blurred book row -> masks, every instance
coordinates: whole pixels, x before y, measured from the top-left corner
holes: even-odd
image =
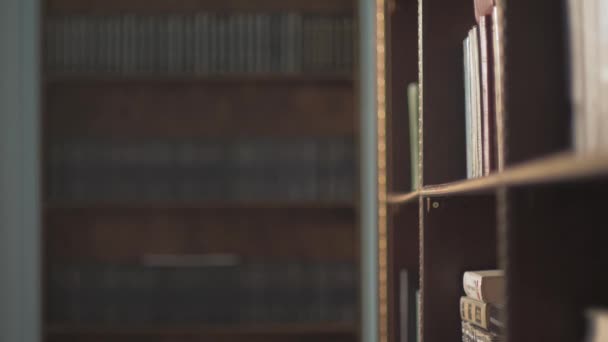
[[[76,264],[56,264],[51,266],[49,286],[50,320],[56,323],[93,323],[97,324],[154,323],[201,323],[224,324],[282,322],[354,322],[356,310],[357,281],[355,264],[347,262],[258,261],[221,265],[158,266],[144,265]]]
[[[287,139],[264,139],[211,141],[207,140],[181,141],[69,141],[52,144],[50,158],[49,190],[51,200],[255,200],[351,200],[354,194],[355,178],[355,153],[353,139]]]
[[[353,65],[353,15],[339,14],[306,14],[294,12],[254,13],[222,13],[202,12],[189,14],[138,15],[57,15],[49,17],[46,23],[46,65],[48,71],[59,73],[173,74],[261,73],[266,72],[291,73],[308,72],[351,72]]]

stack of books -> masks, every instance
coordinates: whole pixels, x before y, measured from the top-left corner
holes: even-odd
[[[574,147],[578,153],[591,153],[605,151],[608,147],[608,137],[605,133],[608,129],[608,101],[604,95],[608,92],[608,2],[597,0],[568,0],[568,16],[570,31],[570,38],[571,92],[573,115],[573,126]]]
[[[482,271],[469,271],[464,273],[463,280],[463,285],[466,296],[461,297],[460,304],[460,313],[462,321],[462,338],[463,342],[496,342],[505,341],[504,334],[504,311],[503,307],[505,298],[505,279],[503,270],[486,270]]]
[[[604,342],[608,341],[608,309],[591,309],[586,312],[588,327],[587,336],[585,342]]]
[[[465,99],[465,116],[467,171],[467,178],[474,178],[487,175],[491,172],[501,168],[502,157],[499,155],[503,149],[498,145],[502,142],[502,126],[503,116],[501,108],[502,98],[501,56],[500,52],[501,40],[500,34],[501,23],[494,0],[475,0],[475,12],[477,23],[469,32],[463,44],[464,56],[463,55]]]

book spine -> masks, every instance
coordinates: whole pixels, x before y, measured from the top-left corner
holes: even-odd
[[[505,158],[504,154],[505,150],[504,143],[505,143],[503,101],[503,70],[502,61],[503,59],[501,45],[502,47],[502,33],[501,18],[499,17],[498,8],[494,6],[492,13],[492,45],[494,70],[494,98],[496,141],[496,167],[498,171],[502,171],[504,167]]]
[[[462,341],[465,342],[474,342],[474,337],[472,329],[470,323],[463,321],[461,323]]]
[[[461,319],[491,332],[500,333],[504,327],[502,320],[500,308],[490,304],[474,300],[467,297],[461,297],[460,306]]]
[[[480,275],[473,272],[465,272],[463,278],[463,287],[465,292],[468,297],[483,301],[482,290],[482,278]]]
[[[471,80],[470,75],[470,47],[468,36],[463,43],[463,67],[464,73],[465,107],[465,128],[466,150],[466,162],[467,178],[473,178],[472,157],[473,153],[472,152],[473,148],[472,144],[471,109],[471,97],[470,84]]]
[[[475,148],[474,159],[474,164],[475,176],[478,177],[482,175],[483,167],[482,162],[483,158],[482,139],[482,120],[480,78],[480,60],[478,27],[474,27],[470,33],[471,42],[472,72],[472,98],[473,104],[472,108],[473,118],[473,122],[472,126],[474,130],[473,137],[473,144]]]
[[[419,92],[418,85],[414,83],[409,85],[407,90],[408,94],[408,104],[410,132],[410,143],[411,165],[411,186],[412,190],[417,190],[419,187],[419,140],[418,132],[419,124],[419,117],[418,98]]]
[[[490,57],[492,54],[492,45],[488,43],[491,41],[491,19],[487,16],[482,16],[479,22],[479,42],[481,63],[481,85],[482,107],[482,114],[483,136],[482,142],[483,154],[483,174],[487,175],[495,169],[494,152],[493,142],[495,137],[493,133],[494,129],[493,87],[492,83],[491,64]]]
[[[570,34],[569,38],[571,73],[570,77],[571,81],[571,96],[573,115],[573,127],[574,147],[577,152],[584,152],[585,148],[585,140],[586,136],[585,131],[584,118],[585,114],[584,89],[585,84],[584,79],[584,60],[583,56],[584,52],[584,42],[582,12],[582,3],[577,0],[568,0],[569,26]]]

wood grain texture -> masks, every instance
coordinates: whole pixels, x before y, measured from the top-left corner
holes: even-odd
[[[151,83],[143,81],[130,83],[114,82],[69,82],[46,87],[47,128],[50,138],[79,136],[118,137],[138,138],[147,137],[204,137],[272,136],[315,136],[352,135],[355,130],[353,102],[354,97],[352,84],[294,84],[289,82],[253,83],[190,84],[186,83]]]
[[[462,281],[463,273],[468,270],[493,269],[497,267],[495,197],[491,195],[427,199],[425,203],[424,214],[424,234],[421,242],[423,279],[422,286],[423,323],[422,329],[425,342],[461,341],[461,324],[458,312],[460,298],[463,294]]]
[[[508,307],[509,311],[508,322],[509,341],[527,342],[540,341],[566,342],[583,340],[585,329],[584,310],[593,307],[607,307],[608,303],[608,235],[605,203],[608,184],[605,178],[601,181],[513,189],[508,194],[509,218],[507,241],[508,260],[507,267]],[[538,329],[542,326],[551,328]]]
[[[58,209],[46,213],[48,257],[56,261],[65,260],[135,263],[140,263],[145,255],[156,254],[204,254],[227,253],[253,258],[260,257],[302,258],[320,260],[354,260],[358,254],[355,245],[356,236],[354,212],[350,209],[337,210],[297,208],[250,208],[169,209],[152,208],[146,209],[124,208]]]
[[[444,183],[466,178],[464,91],[462,44],[468,32],[475,22],[472,0],[443,1],[439,0],[424,0],[422,11],[422,61],[423,65],[422,76],[423,87],[422,106],[423,128],[422,132],[423,150],[423,185]]]
[[[75,13],[109,13],[132,12],[144,13],[173,12],[185,12],[205,10],[222,11],[238,10],[243,11],[264,11],[297,10],[316,12],[344,12],[353,11],[355,7],[355,0],[292,0],[288,1],[280,0],[46,0],[47,12]]]

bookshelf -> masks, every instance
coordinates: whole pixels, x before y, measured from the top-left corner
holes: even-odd
[[[47,0],[43,2],[43,54],[42,95],[44,271],[44,341],[356,341],[356,319],[358,250],[355,155],[358,126],[355,113],[354,30],[356,18],[354,0],[306,1],[255,0],[97,1]],[[203,286],[197,292],[217,293],[208,311],[151,304],[166,296],[187,304],[175,285],[189,292],[188,282]],[[203,265],[209,257],[237,261],[224,272]],[[159,284],[141,283],[141,291],[131,291],[135,281],[153,277]],[[235,284],[236,280],[256,282],[258,290]],[[210,284],[194,279],[197,266]],[[317,53],[304,55],[298,43]],[[235,299],[243,299],[243,307],[235,307]],[[156,296],[140,297],[157,290]],[[316,43],[326,48],[310,49]],[[130,306],[142,309],[133,313]]]
[[[467,178],[463,41],[471,27],[476,24],[473,1],[399,0],[386,5],[387,121],[388,237],[388,325],[386,338],[391,342],[403,341],[402,334],[410,329],[401,323],[399,271],[404,270],[416,276],[416,284],[421,293],[418,329],[422,342],[462,341],[458,301],[463,294],[462,277],[464,271],[479,269],[504,269],[507,281],[506,341],[575,341],[583,339],[586,331],[585,309],[608,306],[605,289],[608,284],[605,221],[602,211],[608,181],[608,157],[602,150],[585,153],[577,151],[573,135],[574,114],[570,100],[569,52],[566,2],[537,1],[533,3],[495,1],[504,28],[499,32],[501,40],[502,101],[495,104],[505,112],[505,119],[496,124],[503,134],[495,137],[502,158],[497,169],[481,177]],[[410,127],[405,93],[409,82],[420,83],[419,170],[420,188],[412,189],[410,170]]]

